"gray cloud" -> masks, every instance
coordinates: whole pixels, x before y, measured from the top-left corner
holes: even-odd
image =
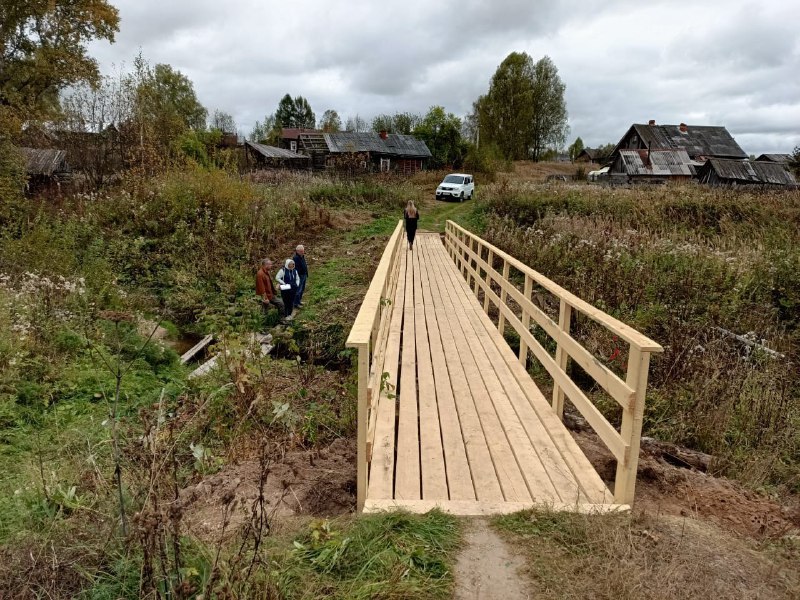
[[[631,123],[653,118],[662,123],[725,124],[748,152],[787,151],[800,144],[800,45],[792,27],[800,20],[800,6],[773,0],[758,2],[713,0],[687,8],[666,0],[602,2],[595,0],[552,2],[541,0],[406,0],[296,1],[292,3],[257,0],[160,0],[111,0],[121,11],[121,30],[114,45],[95,43],[90,50],[108,71],[111,63],[131,62],[140,47],[148,61],[169,63],[191,78],[203,104],[231,112],[244,131],[273,110],[284,93],[306,95],[318,115],[333,107],[344,117],[358,113],[367,119],[380,112],[408,111],[423,112],[436,103],[457,114],[466,114],[476,96],[485,92],[495,68],[510,51],[526,51],[536,59],[549,54],[566,84],[572,134],[592,145],[617,141]]]

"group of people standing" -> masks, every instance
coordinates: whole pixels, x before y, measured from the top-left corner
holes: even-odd
[[[274,264],[272,260],[268,258],[263,259],[256,276],[256,292],[261,299],[263,309],[266,315],[271,306],[275,306],[283,316],[284,322],[293,320],[294,309],[304,306],[302,300],[308,277],[308,267],[305,255],[305,249],[303,245],[298,245],[292,258],[286,259],[283,266],[279,269],[273,281],[272,270]],[[409,200],[404,211],[404,221],[409,250],[413,250],[413,246],[419,217],[419,212],[413,202]]]
[[[283,321],[291,321],[294,317],[293,313],[295,308],[303,307],[302,300],[308,276],[308,267],[305,255],[305,249],[303,245],[298,245],[292,258],[287,259],[277,273],[274,282],[271,273],[274,262],[268,258],[261,260],[261,266],[256,276],[256,293],[261,297],[262,307],[266,314],[271,306],[275,306],[283,316]]]

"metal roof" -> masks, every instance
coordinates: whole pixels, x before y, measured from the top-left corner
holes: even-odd
[[[787,163],[792,159],[792,154],[761,154],[755,161],[762,162]]]
[[[245,144],[262,155],[267,158],[296,159],[308,160],[309,156],[302,155],[292,151],[277,147],[265,145],[247,141]]]
[[[692,176],[691,159],[685,150],[629,150],[620,150],[619,152],[624,172],[629,175],[666,176]]]
[[[427,158],[432,155],[425,142],[409,135],[389,134],[385,140],[381,138],[380,134],[372,132],[339,132],[323,134],[330,153],[373,152],[378,154],[391,155],[404,157]]]
[[[62,150],[46,149],[20,148],[19,150],[26,160],[26,173],[33,175],[40,175],[51,176],[56,173],[69,171],[69,169],[66,163],[66,152]]]
[[[721,180],[727,180],[733,183],[744,183],[778,185],[797,185],[793,175],[784,168],[781,164],[761,161],[740,161],[728,159],[719,159],[713,158],[708,160],[699,173],[700,180],[704,182],[708,181],[712,172]]]
[[[651,150],[684,149],[690,157],[694,158],[699,156],[708,157],[735,158],[746,159],[747,155],[737,143],[724,126],[705,126],[685,125],[685,131],[681,131],[681,125],[658,125],[634,124],[633,127],[640,137]]]

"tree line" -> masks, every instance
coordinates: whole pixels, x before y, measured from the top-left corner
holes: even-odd
[[[85,154],[81,162],[91,183],[99,185],[118,169],[138,169],[148,174],[178,159],[190,159],[202,165],[224,164],[228,158],[217,147],[223,132],[236,132],[237,125],[232,115],[218,108],[209,112],[198,99],[191,79],[168,64],[151,65],[140,55],[134,59],[131,71],[101,76],[96,60],[87,53],[88,44],[95,40],[113,41],[119,29],[119,12],[106,0],[71,0],[67,2],[25,2],[0,0],[0,193],[20,189],[24,176],[20,155],[15,150],[35,128],[57,131],[73,155]],[[318,119],[308,100],[301,95],[283,95],[274,112],[254,124],[249,139],[274,143],[282,127],[317,128],[323,131],[381,131],[413,135],[425,141],[432,153],[431,168],[467,165],[479,171],[487,154],[507,160],[541,159],[548,148],[563,146],[568,128],[563,84],[553,63],[547,56],[535,63],[528,54],[513,52],[499,65],[490,82],[488,91],[474,102],[472,112],[463,119],[435,104],[424,115],[406,111],[376,115],[369,121],[357,114],[344,119],[333,109],[326,109]]]

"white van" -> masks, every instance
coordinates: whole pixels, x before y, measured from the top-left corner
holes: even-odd
[[[472,198],[474,191],[474,180],[472,174],[454,173],[447,175],[437,188],[435,194],[436,200],[453,199],[457,199],[461,201]]]

